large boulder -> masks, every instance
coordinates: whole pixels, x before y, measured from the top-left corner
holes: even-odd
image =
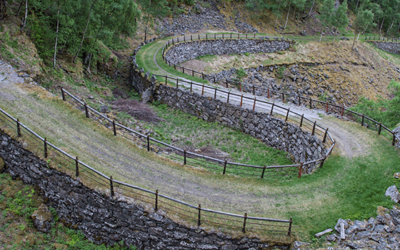
[[[391,186],[386,190],[385,195],[386,196],[390,196],[393,201],[397,203],[400,201],[400,194],[396,186],[394,185],[392,186]]]
[[[49,210],[47,206],[45,204],[41,204],[37,210],[33,212],[33,214],[31,216],[34,226],[40,231],[46,233],[50,232],[51,226],[51,225],[54,221],[54,219],[52,214]]]

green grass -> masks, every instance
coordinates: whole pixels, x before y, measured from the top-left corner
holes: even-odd
[[[195,59],[200,60],[206,62],[210,62],[218,58],[217,57],[216,55],[203,55],[205,56],[200,56]]]
[[[129,248],[123,247],[122,242],[118,243],[111,247],[104,245],[96,245],[86,239],[81,231],[70,229],[66,227],[60,222],[55,209],[50,207],[52,213],[55,220],[49,233],[43,233],[37,230],[34,226],[31,217],[32,213],[39,207],[43,200],[36,192],[32,186],[24,185],[21,180],[12,180],[11,176],[7,173],[2,173],[0,176],[0,205],[2,209],[0,216],[0,232],[6,236],[1,238],[0,242],[11,249],[61,249],[65,248],[79,250],[79,249],[90,250],[104,250],[108,249],[119,250],[126,250]],[[130,249],[136,249],[134,246]]]
[[[153,108],[164,121],[157,124],[148,124],[157,134],[159,139],[170,144],[183,148],[190,148],[194,149],[207,148],[220,150],[230,155],[226,158],[230,161],[253,165],[261,166],[286,165],[293,164],[290,154],[267,146],[259,140],[245,133],[220,125],[215,122],[207,122],[194,116],[185,113],[179,110],[175,110],[164,105],[153,106]],[[229,167],[229,173],[234,174],[253,174],[260,175],[261,171],[260,169],[233,167]],[[221,167],[217,167],[212,164],[205,164],[206,168],[219,173],[221,172]]]
[[[161,75],[165,75],[165,72],[161,71],[154,62],[154,55],[160,47],[162,47],[166,41],[171,38],[166,38],[147,44],[140,49],[136,57],[136,61],[140,68],[144,68],[144,72],[150,71],[152,76],[154,74]],[[209,82],[198,77],[193,77],[189,75],[182,73],[167,65],[162,59],[162,50],[160,49],[156,56],[156,60],[159,66],[164,70],[169,73],[179,77],[183,77],[187,79],[202,83],[207,83]],[[163,82],[165,81],[165,77],[157,77],[157,81]]]

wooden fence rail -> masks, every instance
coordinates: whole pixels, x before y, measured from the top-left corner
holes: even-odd
[[[55,162],[59,161],[58,167],[71,176],[80,177],[81,182],[87,178],[99,184],[103,191],[107,191],[111,198],[117,195],[123,195],[146,204],[150,204],[154,205],[154,211],[164,212],[169,216],[173,217],[176,216],[190,223],[192,217],[197,227],[208,228],[218,227],[236,231],[249,232],[260,234],[264,234],[270,232],[276,232],[290,236],[292,235],[293,222],[292,217],[288,220],[249,216],[246,214],[242,215],[209,209],[201,207],[201,204],[195,205],[162,194],[159,190],[153,191],[136,186],[116,180],[100,172],[81,161],[77,156],[73,156],[62,150],[27,127],[17,119],[16,119],[0,108],[0,124],[2,128],[0,131],[4,135],[7,128],[11,133],[15,132],[18,137],[26,137],[23,139],[33,144],[32,140],[39,140],[42,144],[45,150],[54,150],[55,153],[49,154],[44,156]],[[76,170],[70,171],[65,167],[68,163],[72,165],[76,166]]]
[[[221,170],[220,171],[224,174],[226,173],[226,169],[230,166],[238,166],[248,168],[249,170],[247,174],[253,176],[260,178],[268,177],[268,175],[264,175],[265,170],[276,170],[274,174],[281,173],[282,169],[289,169],[291,168],[300,171],[299,167],[317,163],[318,162],[322,163],[320,166],[322,167],[324,161],[330,154],[335,144],[334,140],[329,133],[326,133],[326,129],[318,125],[316,127],[321,128],[317,134],[321,137],[326,136],[330,139],[327,145],[329,148],[326,155],[322,158],[316,160],[289,165],[259,166],[227,161],[203,155],[185,150],[171,145],[134,130],[116,122],[105,115],[92,108],[86,104],[87,109],[95,115],[100,117],[107,121],[113,125],[114,135],[116,135],[114,128],[119,128],[134,134],[140,138],[146,138],[146,147],[147,151],[150,151],[151,142],[153,142],[169,148],[183,156],[183,164],[186,164],[188,157],[203,159],[209,162],[217,163]],[[67,96],[68,96],[81,105],[85,105],[85,103],[67,91],[61,88],[62,95],[65,101]],[[303,124],[314,123],[310,120],[304,117]],[[259,169],[260,173],[256,174],[249,169]],[[275,111],[279,108],[287,110],[279,105],[275,105]],[[300,178],[302,174],[295,174]],[[179,83],[179,79],[173,79],[175,80]],[[292,172],[288,171],[288,174],[293,174]],[[298,113],[290,112],[294,115]]]

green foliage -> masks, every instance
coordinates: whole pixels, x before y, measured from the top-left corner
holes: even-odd
[[[104,57],[104,48],[102,51],[101,43],[112,48],[117,48],[126,47],[127,43],[121,41],[121,35],[128,36],[134,34],[136,27],[136,21],[140,16],[140,12],[137,5],[134,0],[93,0],[89,1],[83,0],[72,1],[62,0],[58,1],[46,0],[33,0],[29,2],[31,12],[29,13],[27,21],[27,26],[30,30],[32,39],[38,49],[39,55],[44,59],[49,59],[53,56],[56,37],[58,34],[58,50],[61,52],[67,52],[73,55],[79,52],[78,56],[82,58],[92,54],[93,65],[95,65],[97,60],[107,59],[107,56]],[[81,51],[79,50],[82,37],[84,37]],[[59,30],[57,35],[57,23],[59,23]]]
[[[282,79],[284,75],[283,75],[286,68],[285,66],[279,66],[277,70],[277,77],[280,79]]]
[[[357,35],[367,29],[368,26],[372,26],[373,24],[374,15],[371,10],[366,9],[358,12],[357,17],[354,23],[354,28]]]
[[[393,98],[389,100],[384,99],[380,97],[377,101],[369,100],[364,97],[361,97],[357,105],[350,109],[352,110],[361,113],[378,121],[382,123],[390,128],[395,128],[400,122],[400,83],[392,80],[388,87],[390,91],[393,95]]]
[[[324,24],[330,27],[336,27],[337,29],[342,30],[348,25],[347,10],[347,1],[345,0],[336,10],[335,5],[335,0],[325,0],[321,9],[321,13],[320,18]]]
[[[238,68],[240,69],[236,69],[236,75],[238,80],[241,81],[243,77],[247,76],[247,75],[246,71],[242,68]]]

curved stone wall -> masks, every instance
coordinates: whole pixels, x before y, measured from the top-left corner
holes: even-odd
[[[221,233],[208,233],[200,229],[184,227],[157,213],[148,212],[138,205],[127,203],[123,197],[117,198],[110,198],[85,186],[79,181],[62,172],[49,168],[46,162],[40,159],[30,152],[26,150],[17,142],[7,135],[0,132],[0,156],[6,164],[6,171],[14,178],[20,178],[25,184],[29,184],[39,188],[41,194],[50,206],[56,209],[61,221],[68,227],[81,230],[87,238],[97,244],[103,244],[111,245],[122,240],[126,246],[135,246],[139,249],[212,249],[216,250],[243,249],[265,249],[273,245],[255,238],[233,238]],[[276,248],[289,249],[288,245],[276,246]]]
[[[394,54],[400,54],[400,43],[392,42],[375,41],[371,42],[380,49],[381,49],[387,52]]]
[[[302,130],[298,126],[291,124],[267,114],[249,110],[233,104],[225,103],[219,100],[213,99],[194,93],[180,89],[173,88],[163,85],[157,85],[155,92],[155,99],[171,107],[176,108],[210,122],[216,122],[242,131],[262,141],[267,145],[290,153],[294,158],[296,162],[306,162],[324,158],[326,154],[326,150],[321,140]],[[303,171],[309,174],[318,167],[319,163],[303,165]]]
[[[186,61],[194,59],[200,56],[209,55],[225,55],[239,53],[271,53],[273,52],[287,50],[294,41],[283,40],[243,39],[219,39],[215,40],[203,40],[176,44],[169,48],[165,56],[168,61],[174,64],[178,65]]]

